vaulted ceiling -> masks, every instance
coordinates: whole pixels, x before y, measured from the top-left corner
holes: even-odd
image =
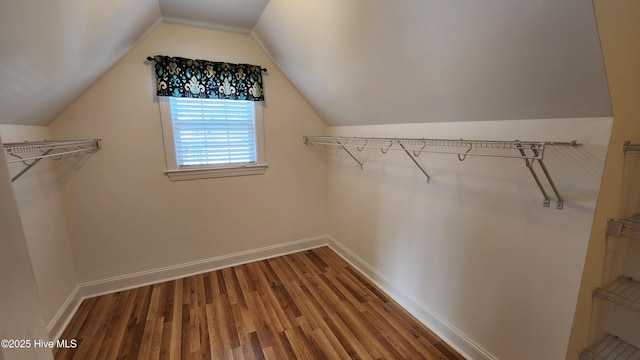
[[[612,112],[592,4],[583,0],[489,0],[485,1],[383,0],[81,0],[2,0],[0,20],[0,124],[46,125],[162,21],[252,34],[278,66],[329,125],[346,125],[419,122],[612,116]]]

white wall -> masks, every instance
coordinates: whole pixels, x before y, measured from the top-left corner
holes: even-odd
[[[460,338],[448,336],[447,340],[461,348],[465,347],[462,336],[499,359],[564,359],[574,311],[612,122],[612,118],[592,118],[366,126],[330,128],[331,134],[345,136],[411,137],[467,139],[579,141],[583,146],[568,148],[548,147],[545,153],[545,162],[565,201],[564,210],[543,207],[541,195],[523,160],[470,157],[460,163],[455,155],[423,154],[418,158],[432,177],[432,184],[427,184],[424,176],[404,153],[367,150],[355,154],[364,160],[364,170],[360,170],[353,160],[337,149],[325,153],[329,163],[329,209],[332,235],[420,305],[437,316],[441,321],[426,320],[434,329],[453,328],[461,334]]]
[[[328,233],[325,166],[315,161],[314,155],[307,150],[301,138],[305,133],[325,133],[326,126],[250,36],[164,24],[157,28],[49,126],[54,138],[102,138],[103,148],[81,164],[61,162],[60,181],[79,281],[83,283],[264,247]],[[176,182],[171,182],[163,173],[165,166],[159,110],[154,88],[155,78],[152,65],[146,64],[146,57],[157,54],[261,65],[269,70],[264,79],[266,99],[264,113],[267,160],[269,167],[264,175]]]
[[[0,288],[2,292],[0,299],[0,339],[20,339],[24,340],[43,339],[48,339],[46,331],[35,280],[30,261],[15,196],[11,185],[9,173],[6,163],[4,151],[0,151],[0,211],[0,245],[2,249],[0,253]],[[51,350],[33,349],[7,349],[3,347],[0,350],[0,359],[10,360],[15,359],[52,359]]]
[[[62,199],[58,184],[55,161],[48,159],[44,159],[21,176],[12,183],[16,198],[32,265],[42,305],[44,317],[51,331],[52,322],[69,297],[74,291],[77,285],[73,256],[69,241],[66,219],[62,203]],[[5,142],[40,141],[51,138],[47,127],[35,126],[0,125],[0,131]],[[19,162],[9,164],[10,175],[13,176],[26,167]],[[68,304],[72,309],[75,304]]]

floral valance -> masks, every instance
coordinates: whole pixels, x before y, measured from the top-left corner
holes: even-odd
[[[262,74],[263,68],[259,66],[246,64],[237,64],[185,58],[157,55],[146,59],[155,62],[155,70],[157,77],[157,96],[163,96],[241,100],[264,101],[264,93],[262,83]]]

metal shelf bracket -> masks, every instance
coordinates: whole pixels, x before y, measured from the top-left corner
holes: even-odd
[[[640,214],[636,214],[629,217],[618,219],[611,219],[608,221],[607,232],[608,237],[618,238],[623,237],[636,240],[640,240]]]
[[[560,195],[558,190],[543,160],[542,153],[544,149],[544,143],[538,148],[531,148],[532,153],[534,154],[534,158],[528,158],[523,146],[518,149],[525,160],[526,165],[535,181],[544,198],[543,203],[544,207],[550,207],[550,198],[543,186],[541,181],[533,166],[535,161],[537,161],[547,181],[551,187],[557,200],[556,203],[556,209],[563,209],[564,201]]]
[[[431,178],[424,168],[417,160],[414,155],[411,154],[402,143],[399,143],[399,144],[403,150],[407,155],[419,169],[426,177],[427,184],[431,182]]]
[[[623,146],[623,150],[624,152],[631,151],[640,151],[640,143],[637,143],[633,144],[629,141],[626,141]]]
[[[337,143],[339,148],[345,151],[353,160],[357,162],[360,167],[361,171],[363,168],[363,163],[354,156],[346,147],[348,140],[341,144],[339,140],[336,140],[336,144]]]

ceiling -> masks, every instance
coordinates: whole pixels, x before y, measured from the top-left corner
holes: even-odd
[[[134,0],[20,0],[1,0],[3,10],[0,14],[0,87],[0,124],[44,125],[50,122],[162,21],[252,34],[278,66],[329,125],[340,125],[481,120],[594,117],[612,116],[606,78],[592,4],[583,0],[489,0],[480,2],[473,0],[446,1],[428,0]]]
[[[266,6],[269,0],[159,0],[162,15],[164,20],[168,22],[204,27],[237,32],[244,32],[248,33],[252,30]]]
[[[161,18],[158,0],[97,0],[93,1],[73,0],[0,0],[0,77],[2,84],[0,88],[0,124],[45,125],[49,123],[134,46]]]

